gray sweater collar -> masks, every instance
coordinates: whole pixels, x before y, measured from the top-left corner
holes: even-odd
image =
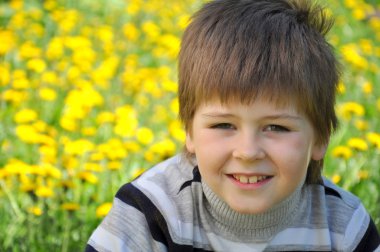
[[[299,186],[295,192],[286,199],[271,209],[267,212],[260,214],[242,214],[233,210],[222,200],[202,181],[203,190],[206,200],[205,204],[206,210],[211,216],[211,217],[215,222],[216,227],[224,233],[230,233],[251,241],[267,241],[276,234],[290,224],[294,217],[302,202],[303,195],[302,186]]]

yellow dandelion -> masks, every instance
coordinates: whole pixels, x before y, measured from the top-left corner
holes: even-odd
[[[371,94],[373,91],[373,86],[370,82],[366,81],[368,82],[363,83],[362,89],[365,94]]]
[[[338,184],[341,180],[341,176],[337,174],[334,174],[332,178],[332,182],[336,184]]]
[[[354,116],[362,116],[366,113],[365,112],[364,106],[358,103],[354,102],[347,102],[339,105],[337,109],[337,113],[344,119],[349,120]]]
[[[356,128],[362,131],[364,131],[368,129],[368,122],[364,120],[355,120],[354,124]]]
[[[98,218],[102,218],[102,217],[106,216],[111,209],[112,207],[112,203],[107,202],[102,204],[98,207],[97,207],[96,211],[96,215]]]
[[[100,112],[97,116],[96,120],[97,124],[101,124],[110,123],[114,122],[115,118],[115,115],[113,113],[104,111],[102,112]]]
[[[46,176],[57,179],[61,179],[62,177],[62,173],[60,169],[50,164],[42,164],[41,167],[45,170],[46,174]]]
[[[346,89],[346,86],[345,85],[341,80],[338,84],[337,89],[338,93],[342,94],[345,93]]]
[[[356,67],[360,69],[365,69],[367,68],[369,63],[368,63],[367,59],[360,54],[360,49],[356,47],[358,46],[356,44],[350,43],[352,44],[348,44],[341,47],[341,52],[345,60],[350,63]]]
[[[84,172],[80,172],[78,175],[78,179],[79,178],[84,181],[87,182],[89,182],[91,184],[97,184],[99,180],[97,176],[91,172],[85,171]]]
[[[100,161],[104,159],[105,159],[105,154],[101,152],[95,152],[90,155],[90,160],[93,161]]]
[[[69,180],[63,180],[60,182],[60,186],[62,186],[65,190],[70,189],[76,188],[75,187],[75,185],[73,181]]]
[[[50,88],[41,88],[39,91],[39,96],[42,100],[49,101],[54,101],[56,99],[57,95],[56,91]]]
[[[346,160],[352,157],[352,152],[350,148],[346,146],[337,146],[332,150],[332,154],[334,157],[346,159]]]
[[[132,173],[132,179],[135,179],[136,178],[146,171],[146,169],[144,168],[137,168],[139,169],[135,169]]]
[[[81,131],[84,136],[92,136],[96,135],[97,131],[98,130],[94,127],[86,127],[81,130]]]
[[[14,90],[15,89],[8,89],[3,92],[0,97],[4,100],[10,102],[11,102],[14,104],[19,104],[28,100],[29,98],[29,96],[27,92]]]
[[[36,111],[31,109],[23,109],[21,110],[15,114],[14,119],[15,122],[20,124],[23,123],[29,123],[36,120],[38,117],[38,115]]]
[[[366,141],[360,138],[350,138],[348,142],[348,146],[352,148],[353,149],[360,151],[367,151],[368,149],[368,145]]]
[[[128,40],[133,42],[137,40],[139,33],[139,32],[135,25],[131,24],[132,23],[128,23],[124,25],[122,29],[124,34],[124,35]]]
[[[368,133],[367,133],[366,137],[369,142],[370,143],[375,146],[376,146],[376,148],[380,149],[380,133],[370,132]]]
[[[53,192],[52,188],[45,186],[40,186],[36,188],[35,192],[36,196],[40,197],[41,198],[50,198],[54,196],[54,190]]]
[[[158,37],[160,33],[160,29],[154,22],[150,21],[145,21],[142,25],[142,29],[147,36],[152,39],[152,40],[157,38]]]
[[[61,127],[66,130],[72,132],[73,132],[78,129],[78,124],[76,120],[75,119],[64,115],[65,116],[61,117],[60,122],[59,122]]]
[[[180,16],[180,17],[178,21],[178,24],[179,28],[183,30],[187,27],[190,22],[190,16],[188,15],[184,15]]]
[[[80,209],[80,205],[76,203],[70,202],[66,202],[68,203],[63,203],[61,206],[62,209],[64,210],[71,211],[69,212],[75,211]]]
[[[17,125],[15,131],[16,129],[16,134],[20,140],[21,140],[26,143],[30,143],[32,144],[39,143],[39,142],[41,138],[41,134],[39,134],[33,126],[29,125]]]
[[[31,206],[33,207],[30,207],[27,209],[29,213],[30,213],[36,216],[41,216],[43,213],[42,209],[40,207],[36,206]]]
[[[65,153],[66,153],[70,155],[75,155],[82,156],[87,153],[93,151],[95,148],[95,144],[92,142],[86,139],[77,139],[79,140],[71,141],[65,144],[65,148],[64,149]]]
[[[149,144],[153,141],[154,137],[154,135],[151,129],[144,127],[137,129],[136,135],[137,141],[145,145]]]
[[[373,54],[374,50],[374,48],[371,40],[367,39],[362,39],[359,41],[359,45],[362,50],[366,55],[370,55]]]
[[[170,104],[170,108],[171,110],[174,114],[178,114],[179,110],[179,102],[177,98],[175,99],[173,99]]]
[[[42,82],[49,84],[53,84],[53,85],[58,83],[58,77],[56,73],[52,71],[44,71],[46,72],[42,73],[41,78]]]
[[[364,10],[359,8],[358,9],[354,9],[352,15],[353,13],[353,17],[357,20],[363,20],[366,16],[366,14]]]
[[[169,129],[170,134],[177,140],[181,142],[184,142],[186,137],[186,134],[180,121],[178,120],[174,120],[170,122]]]
[[[124,143],[124,148],[125,146],[126,150],[133,153],[137,153],[137,152],[141,151],[141,147],[137,142],[133,141],[128,141]]]
[[[16,38],[15,34],[11,31],[10,30],[6,30],[0,29],[0,38],[1,36],[0,45],[0,56],[1,56],[11,51],[15,46]]]
[[[27,68],[34,71],[38,73],[42,73],[46,68],[47,66],[44,60],[40,59],[32,59],[27,62]]]
[[[97,163],[88,162],[84,164],[84,169],[87,171],[100,172],[104,170],[101,164]]]
[[[122,166],[122,163],[119,161],[113,161],[109,162],[107,166],[109,170],[120,170]]]

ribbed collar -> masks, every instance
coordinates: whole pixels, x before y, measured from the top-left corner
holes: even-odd
[[[206,204],[206,209],[212,217],[214,219],[216,227],[224,233],[228,233],[245,240],[254,241],[267,241],[291,222],[296,215],[297,210],[301,204],[303,195],[300,185],[295,192],[286,199],[265,213],[259,214],[242,214],[237,212],[232,209],[222,200],[203,182],[202,183],[203,191],[207,200]]]

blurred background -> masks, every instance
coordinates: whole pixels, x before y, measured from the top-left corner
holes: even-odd
[[[190,16],[205,1],[197,0],[103,0],[91,1],[14,0],[0,2],[0,231],[0,251],[82,251],[91,233],[110,209],[113,197],[119,187],[137,176],[154,164],[180,151],[184,142],[185,134],[177,117],[178,110],[176,61],[181,35],[187,25]],[[324,174],[336,183],[360,197],[376,223],[380,227],[380,6],[379,0],[323,0],[329,15],[335,16],[335,25],[328,38],[344,68],[338,91],[339,95],[336,108],[340,121],[339,131],[333,136],[325,162]]]

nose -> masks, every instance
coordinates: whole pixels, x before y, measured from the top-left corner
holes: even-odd
[[[262,159],[265,157],[265,152],[263,148],[262,147],[260,138],[261,137],[256,134],[249,134],[247,133],[243,134],[242,132],[236,140],[235,147],[232,154],[234,158],[236,158],[243,161],[252,161]]]

